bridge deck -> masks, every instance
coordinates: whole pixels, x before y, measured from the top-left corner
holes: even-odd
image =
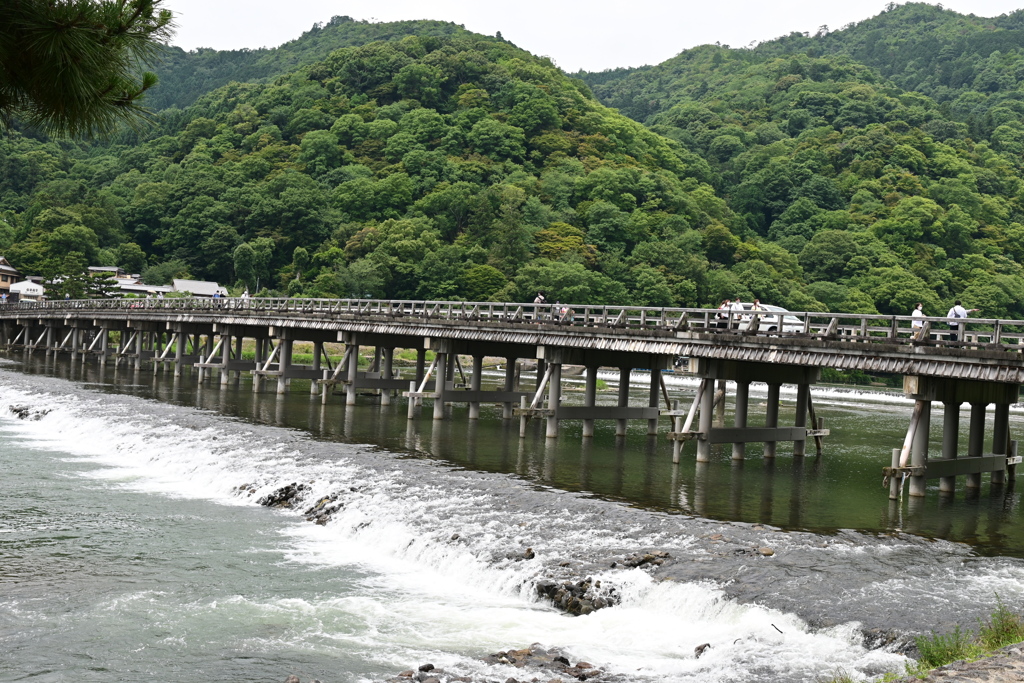
[[[428,338],[540,348],[698,358],[918,375],[1024,384],[1024,320],[967,319],[961,340],[953,339],[945,318],[926,318],[925,330],[911,328],[912,317],[788,311],[781,320],[770,314],[732,316],[724,321],[716,318],[718,310],[600,306],[561,306],[503,303],[314,299],[213,299],[179,298],[158,300],[99,300],[8,303],[0,308],[0,322],[8,320],[23,324],[72,326],[84,324],[122,328],[149,324],[160,327],[187,324],[213,330],[231,326],[268,329],[271,336],[319,335],[316,339],[341,338],[341,333]]]

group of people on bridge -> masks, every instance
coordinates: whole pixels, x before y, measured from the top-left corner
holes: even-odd
[[[965,309],[961,300],[956,300],[945,317],[949,320],[949,337],[950,341],[960,341],[963,328],[959,320],[968,318],[970,313],[979,311],[979,308]],[[925,327],[925,318],[927,317],[923,312],[923,303],[918,302],[913,311],[911,325],[914,330],[916,335],[921,335]]]

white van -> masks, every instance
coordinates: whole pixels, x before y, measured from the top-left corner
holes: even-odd
[[[781,332],[804,332],[804,322],[798,317],[791,315],[783,315],[789,310],[778,306],[762,304],[758,328],[758,332],[778,332],[781,324]],[[753,303],[743,303],[744,311],[753,311]],[[743,316],[748,319],[748,314]]]

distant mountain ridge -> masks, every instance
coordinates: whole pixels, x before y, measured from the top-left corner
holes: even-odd
[[[972,124],[985,119],[989,109],[1006,99],[1019,100],[1021,96],[1005,97],[1006,93],[1018,91],[1024,83],[1024,9],[993,18],[964,15],[932,4],[915,2],[902,5],[891,3],[883,13],[834,31],[822,30],[814,35],[794,33],[761,43],[751,49],[706,45],[687,50],[657,65],[572,74],[590,85],[601,101],[642,122],[671,105],[671,93],[679,90],[678,78],[688,76],[686,65],[697,54],[711,50],[727,51],[731,58],[754,63],[794,55],[817,57],[831,56],[862,64],[904,90],[922,92],[946,107],[952,118]],[[980,93],[980,97],[969,97],[964,101],[956,101],[965,93]]]

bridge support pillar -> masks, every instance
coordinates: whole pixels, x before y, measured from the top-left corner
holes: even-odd
[[[996,403],[994,407],[994,416],[992,450],[992,455],[1007,455],[1007,450],[1009,439],[1009,405],[1004,403]],[[1005,469],[991,472],[990,483],[996,485],[1005,483]]]
[[[766,420],[765,424],[766,428],[778,428],[779,406],[779,400],[781,383],[768,383],[768,390],[766,412]],[[771,459],[776,456],[777,446],[777,442],[773,441],[766,441],[764,444],[764,458]]]
[[[461,367],[458,354],[453,352],[448,353],[445,378],[445,403],[448,404],[448,397],[447,390],[449,385],[454,386],[456,369]]]
[[[426,360],[426,349],[421,347],[417,349],[417,354],[415,370],[415,381],[418,387],[422,382],[425,374]]]
[[[178,332],[175,343],[174,377],[177,378],[182,376],[182,372],[183,358],[186,345],[188,341],[188,335],[183,332]]]
[[[889,482],[889,501],[897,501],[901,495],[901,478],[896,476],[892,476]],[[893,448],[891,456],[891,468],[897,468],[900,466],[901,454],[902,448]],[[897,509],[891,507],[892,512],[890,512],[891,516],[895,516],[896,512],[893,512]]]
[[[354,406],[356,403],[356,386],[358,375],[359,345],[353,342],[348,345],[347,352],[348,360],[347,375],[348,383],[346,387],[346,405]]]
[[[445,413],[445,400],[447,380],[452,363],[451,354],[444,352],[437,352],[436,358],[435,393],[433,408],[433,420],[440,420],[444,419]]]
[[[313,355],[312,368],[314,372],[321,372],[321,358],[324,352],[324,344],[320,341],[313,341]],[[310,385],[310,394],[315,395],[319,393],[319,381],[316,379],[312,379]]]
[[[293,344],[293,340],[289,338],[281,338],[278,343],[280,347],[278,368],[280,373],[278,376],[276,392],[279,394],[283,394],[287,392],[290,386],[290,380],[287,375],[292,365]]]
[[[794,420],[794,427],[799,427],[806,428],[810,389],[810,385],[806,383],[799,383],[797,387],[796,412]],[[797,457],[801,457],[805,455],[806,449],[806,439],[794,441],[793,451],[793,455]]]
[[[202,355],[203,359],[208,363],[212,361],[215,344],[215,336],[212,332],[206,335],[206,342],[205,349]],[[201,375],[204,381],[211,380],[213,376],[212,369],[208,369],[204,368]]]
[[[942,459],[951,460],[957,458],[959,435],[960,411],[960,401],[944,401],[943,426]],[[954,493],[956,476],[949,476],[939,478],[939,490],[943,493]]]
[[[254,352],[255,370],[261,369],[265,361],[265,347],[266,339],[258,336],[255,340]],[[254,371],[252,374],[253,392],[258,392],[261,384],[261,375]]]
[[[130,336],[127,329],[121,329],[115,353],[115,354],[119,362],[121,356],[127,352],[127,343]]]
[[[77,360],[81,343],[80,338],[81,330],[76,327],[71,330],[71,361]],[[26,330],[26,334],[28,334],[28,330]]]
[[[232,341],[232,336],[229,331],[221,334],[221,367],[219,379],[222,386],[228,385],[230,377],[230,372],[228,369],[231,356]]]
[[[548,402],[548,409],[554,411],[553,415],[548,416],[546,422],[546,438],[557,438],[559,431],[557,412],[560,404],[561,392],[561,376],[562,362],[552,362],[550,365],[550,372]]]
[[[727,381],[721,378],[717,383],[717,388],[715,394],[715,416],[714,425],[720,427],[724,427],[725,421],[725,399],[727,392]]]
[[[515,382],[517,373],[518,359],[514,357],[506,357],[506,363],[504,385],[504,391],[510,392],[515,390]],[[503,402],[502,418],[506,420],[512,418],[513,414],[513,402]]]
[[[238,361],[242,361],[244,334],[237,334],[234,336],[235,346],[235,359]],[[242,372],[240,369],[235,372],[235,379],[240,381]]]
[[[593,365],[586,366],[585,390],[584,405],[588,408],[593,408],[596,404],[596,399],[597,377],[598,367]],[[593,437],[595,432],[595,419],[583,419],[582,437]]]
[[[54,351],[55,343],[55,328],[52,326],[47,326],[46,331],[46,356],[49,356],[55,353]]]
[[[661,386],[661,370],[657,368],[651,368],[650,373],[649,400],[648,405],[650,408],[657,409],[660,402],[659,393]],[[658,432],[659,418],[654,416],[648,420],[648,429],[647,434],[650,436],[656,436]]]
[[[705,389],[701,394],[699,410],[698,430],[700,434],[697,440],[697,453],[696,458],[698,463],[706,463],[711,461],[711,449],[710,434],[713,427],[715,394],[713,380],[705,378]]]
[[[620,367],[620,373],[618,391],[618,398],[617,405],[621,408],[628,407],[629,401],[629,396],[631,368],[627,367]],[[627,429],[627,419],[617,419],[616,424],[616,436],[625,436]]]
[[[137,371],[141,369],[144,346],[145,333],[141,330],[136,331],[135,346],[135,368]]]
[[[918,425],[911,446],[911,467],[925,467],[928,459],[928,447],[930,435],[930,421],[932,401],[917,401],[922,405]],[[910,476],[908,495],[916,497],[923,497],[926,493],[926,477],[922,476]]]
[[[749,387],[750,383],[745,381],[738,381],[736,387],[734,419],[734,427],[739,428],[745,428],[747,425],[747,419],[749,395]],[[745,442],[734,442],[732,445],[732,453],[731,458],[735,461],[742,461],[745,456]]]
[[[968,457],[978,457],[983,456],[985,423],[987,403],[977,402],[972,402],[968,440]],[[977,489],[981,487],[981,473],[973,473],[966,475],[966,488]]]
[[[394,347],[386,347],[383,349],[382,366],[382,378],[386,380],[391,380],[394,376],[393,365],[394,367]],[[394,390],[389,388],[383,388],[381,391],[381,405],[391,405]]]
[[[101,335],[99,347],[100,346],[99,352],[100,354],[100,364],[105,366],[107,359],[109,342],[110,328],[103,326],[98,333]]]
[[[201,336],[199,340],[200,345],[194,349],[194,355],[198,355],[200,363],[205,363],[210,361],[209,357],[212,344],[212,336],[207,336],[207,343],[203,346]],[[206,367],[199,367],[196,374],[197,382],[200,385],[204,383],[208,375]]]
[[[472,372],[470,389],[478,392],[481,388],[481,380],[483,356],[476,354],[472,355]],[[470,420],[475,420],[479,419],[480,413],[480,401],[469,401],[468,416]]]

